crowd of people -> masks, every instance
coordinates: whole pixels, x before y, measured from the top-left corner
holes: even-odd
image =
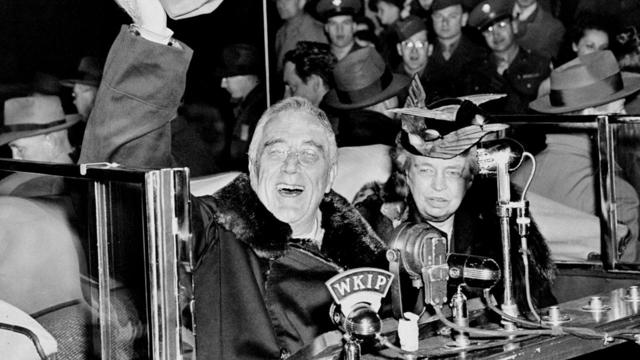
[[[6,101],[0,145],[8,144],[15,159],[61,163],[113,162],[132,167],[150,168],[187,166],[198,176],[238,170],[239,175],[214,193],[192,199],[192,217],[197,357],[207,359],[285,358],[309,346],[316,337],[335,328],[328,315],[332,301],[324,282],[342,270],[366,266],[388,269],[387,250],[395,229],[403,223],[424,224],[447,240],[448,252],[488,256],[501,263],[502,251],[495,181],[480,178],[476,150],[484,138],[502,136],[509,126],[493,121],[492,114],[611,114],[633,109],[633,97],[640,89],[640,76],[625,72],[637,70],[638,35],[630,29],[618,30],[595,14],[579,13],[566,32],[563,23],[554,17],[548,3],[535,0],[429,1],[369,0],[276,0],[276,8],[283,22],[275,37],[276,75],[284,83],[283,98],[268,105],[266,81],[259,46],[241,43],[225,46],[216,75],[231,98],[232,116],[220,127],[193,128],[192,113],[182,101],[192,50],[167,28],[166,13],[159,0],[116,0],[132,18],[132,24],[123,26],[103,66],[94,59],[82,59],[78,77],[62,83],[72,88],[77,115],[66,115],[59,98],[41,93]],[[542,145],[528,134],[513,132],[512,136],[533,148],[539,165],[531,191],[585,213],[599,215],[597,179],[592,140],[585,134],[565,131],[546,135]],[[622,171],[616,174],[618,220],[624,229],[621,254],[626,261],[637,261],[640,202],[634,179]],[[539,307],[554,305],[552,252],[534,220],[529,237],[533,303]],[[61,177],[14,174],[0,180],[0,195],[39,197],[73,192]],[[511,221],[515,301],[520,310],[528,309],[517,224]],[[406,105],[436,111],[447,108],[448,117],[399,115],[392,110]],[[532,164],[525,162],[513,176],[513,195],[525,188]],[[474,103],[463,96],[490,93],[505,94],[485,104]],[[363,156],[346,160],[354,147],[367,149]],[[365,159],[378,156],[372,170],[364,168]],[[368,174],[381,169],[387,172],[382,178]],[[345,182],[353,189],[344,194]]]

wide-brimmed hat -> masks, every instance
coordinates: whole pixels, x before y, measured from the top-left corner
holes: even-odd
[[[443,99],[429,105],[425,108],[417,107],[393,109],[394,112],[401,114],[402,128],[396,139],[396,145],[415,155],[443,159],[450,159],[463,153],[478,143],[488,134],[506,129],[509,125],[497,123],[491,123],[491,117],[479,107],[479,104],[504,97],[504,94],[481,94],[464,97]]]
[[[316,6],[316,13],[322,20],[326,22],[330,18],[335,16],[344,15],[356,15],[360,12],[362,5],[361,0],[319,0]]]
[[[15,140],[53,132],[65,129],[70,127],[82,119],[79,114],[65,115],[61,103],[60,98],[56,96],[35,96],[31,97],[12,98],[4,102],[4,126],[0,127],[0,146]]]
[[[372,47],[365,47],[349,54],[337,63],[333,71],[335,86],[325,97],[325,103],[330,107],[341,110],[348,110],[359,109],[379,103],[396,95],[409,84],[410,78],[404,75],[393,73],[377,51]]]
[[[219,77],[228,77],[242,75],[258,75],[262,74],[262,60],[260,57],[260,53],[256,47],[249,44],[237,43],[225,47],[222,52],[220,65],[216,70],[215,74]]]
[[[60,81],[61,85],[69,87],[73,87],[76,83],[80,84],[93,86],[98,87],[102,76],[102,68],[100,60],[95,57],[87,56],[82,58],[79,64],[77,71],[76,77],[72,79],[65,79]]]
[[[564,113],[602,105],[628,96],[640,90],[640,77],[631,76],[621,73],[615,57],[611,51],[607,50],[592,53],[578,57],[553,70],[550,79],[550,93],[531,102],[528,106],[533,110],[544,113]]]
[[[481,31],[482,31],[493,24],[499,21],[508,18],[512,17],[513,2],[509,0],[484,0],[476,5],[470,13],[469,15],[468,22],[469,26],[475,27]]]

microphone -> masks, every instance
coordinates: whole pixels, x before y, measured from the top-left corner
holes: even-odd
[[[497,174],[499,169],[500,165],[505,164],[510,172],[517,169],[522,162],[524,151],[523,146],[518,142],[510,138],[501,138],[498,139],[481,142],[477,150],[477,157],[480,174],[488,175]]]
[[[412,281],[413,288],[422,288],[425,304],[441,305],[445,304],[447,299],[447,267],[446,263],[447,241],[443,233],[427,224],[421,223],[416,224],[404,223],[397,227],[393,232],[387,253],[387,258],[389,262],[389,270],[394,276],[391,287],[393,313],[396,318],[404,318],[402,291],[400,284],[400,273],[406,273]]]
[[[447,258],[447,263],[449,267],[449,279],[454,283],[465,283],[466,286],[470,287],[486,289],[495,286],[501,278],[501,271],[499,266],[496,261],[490,258],[486,257],[471,255],[452,253]]]

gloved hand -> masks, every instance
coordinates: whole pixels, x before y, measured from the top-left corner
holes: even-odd
[[[166,13],[160,1],[161,0],[116,0],[116,3],[125,10],[132,19],[135,24],[144,29],[159,34],[164,34],[168,31],[167,26]]]

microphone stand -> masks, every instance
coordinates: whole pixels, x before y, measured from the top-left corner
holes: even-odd
[[[510,228],[511,206],[510,185],[509,166],[510,154],[506,152],[501,154],[496,154],[495,158],[497,175],[497,190],[498,194],[497,209],[497,214],[500,220],[500,224],[503,258],[503,275],[504,297],[503,303],[501,307],[504,312],[514,317],[518,317],[518,309],[513,297],[513,285],[511,259]],[[512,331],[517,329],[515,323],[503,319],[505,330]]]

